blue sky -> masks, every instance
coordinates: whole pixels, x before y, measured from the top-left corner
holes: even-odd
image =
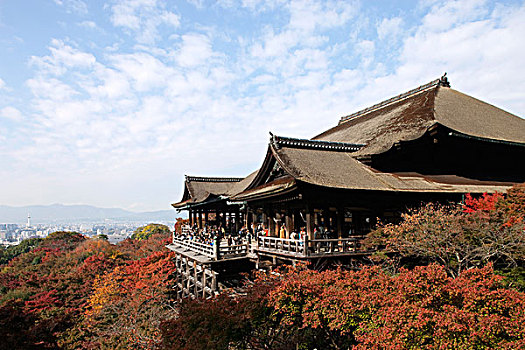
[[[0,204],[19,205],[60,203],[83,204],[139,210],[167,209],[182,196],[183,175],[244,176],[259,167],[266,151],[269,131],[285,136],[309,138],[336,124],[340,117],[427,82],[447,72],[453,88],[525,117],[525,2],[464,0],[380,1],[189,0],[185,1],[132,0],[96,1],[70,0],[5,0],[0,2]]]

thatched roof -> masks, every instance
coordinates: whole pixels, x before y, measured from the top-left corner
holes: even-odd
[[[361,144],[366,144],[354,155],[358,156],[376,154],[387,151],[395,142],[413,140],[419,138],[430,128],[438,124],[463,134],[486,139],[510,142],[525,143],[525,120],[496,107],[452,89],[443,85],[440,79],[359,112],[342,118],[338,125],[314,137],[315,140],[342,142]]]
[[[215,198],[224,195],[228,195],[229,191],[237,185],[244,178],[227,177],[229,178],[221,177],[207,177],[185,176],[185,188],[182,200],[180,202],[171,204],[173,207],[178,208],[191,204],[201,203],[211,198]]]
[[[256,199],[289,191],[301,182],[325,187],[354,190],[393,191],[402,192],[479,193],[505,191],[512,183],[474,180],[453,175],[424,175],[416,173],[384,173],[365,165],[358,160],[360,156],[383,153],[400,141],[409,141],[419,138],[436,125],[444,126],[460,136],[477,138],[485,140],[525,145],[525,120],[484,102],[452,89],[444,76],[429,83],[341,119],[338,125],[309,140],[291,138],[272,135],[266,157],[260,169],[241,180],[221,181],[219,177],[212,181],[186,181],[187,194],[179,204],[207,200],[210,195],[225,195],[234,200]],[[276,177],[276,166],[281,167],[286,175],[282,177]]]
[[[497,190],[503,191],[513,184],[509,183],[482,181],[453,176],[428,176],[415,173],[401,173],[397,174],[380,172],[365,165],[353,157],[353,153],[347,152],[340,152],[323,149],[318,150],[286,147],[281,147],[277,149],[274,145],[270,145],[273,153],[280,166],[296,180],[315,185],[334,188],[385,191],[410,192],[452,192],[463,193],[467,192],[476,193],[493,192]]]

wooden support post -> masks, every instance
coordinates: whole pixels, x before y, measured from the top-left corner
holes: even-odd
[[[310,241],[314,239],[314,213],[312,209],[307,207],[306,214],[306,227],[307,235],[305,240],[304,249],[305,256],[308,256],[309,252],[309,247],[313,245]]]
[[[221,212],[221,221],[220,221],[223,228],[226,230],[226,214],[225,212]]]
[[[212,284],[211,288],[212,294],[217,291],[217,281],[216,274],[214,273],[212,273]]]
[[[206,271],[207,271],[205,266],[203,264],[202,271],[201,283],[202,285],[202,297],[205,298],[206,298]]]
[[[306,227],[307,235],[310,240],[314,239],[314,213],[309,209],[307,209],[306,214]]]
[[[264,225],[268,225],[268,220],[267,215],[265,211],[263,211],[261,219],[261,223]]]
[[[285,218],[285,224],[287,232],[286,235],[286,239],[290,239],[290,235],[293,229],[293,224],[292,217],[289,211],[286,211]]]
[[[204,225],[207,226],[209,221],[208,211],[206,209],[204,212]]]
[[[200,209],[197,214],[198,215],[197,224],[198,228],[201,229],[202,229],[203,225],[202,224],[202,212]]]
[[[240,209],[235,212],[235,232],[238,233],[240,231],[241,227],[240,211],[239,211]]]
[[[273,211],[271,211],[268,217],[268,222],[269,236],[276,237],[277,235],[275,216],[275,212]]]
[[[218,237],[216,237],[214,241],[214,247],[213,245],[214,251],[214,258],[215,260],[219,260],[220,258],[220,238]]]
[[[342,207],[338,207],[337,210],[336,218],[337,224],[337,234],[338,238],[342,238],[343,237],[343,233],[344,215],[344,208]]]
[[[190,294],[191,281],[190,278],[190,265],[188,259],[184,259],[186,260],[186,277],[185,275],[186,281],[186,296],[189,296]]]
[[[194,296],[197,297],[199,296],[198,289],[198,271],[197,267],[199,266],[197,264],[194,260],[193,265],[194,273],[193,278],[194,276]]]

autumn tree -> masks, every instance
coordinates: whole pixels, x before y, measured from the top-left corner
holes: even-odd
[[[435,262],[444,265],[450,275],[457,276],[466,269],[473,267],[481,267],[490,261],[500,267],[514,267],[522,265],[525,261],[525,227],[519,199],[523,199],[523,194],[525,187],[514,187],[505,198],[502,194],[485,195],[479,198],[467,197],[464,204],[456,204],[446,205],[429,203],[419,209],[410,211],[403,215],[403,221],[396,225],[391,224],[383,226],[369,235],[367,244],[378,245],[388,251],[398,252],[402,256],[420,263],[429,262]]]
[[[166,251],[154,253],[149,256],[118,267],[95,279],[93,291],[89,297],[87,308],[79,328],[86,330],[90,333],[82,345],[90,344],[98,349],[137,348],[150,349],[156,346],[160,341],[159,325],[161,320],[171,318],[174,314],[172,299],[173,276],[175,269],[172,253]],[[73,349],[79,344],[70,344]]]
[[[358,271],[328,270],[321,272],[305,269],[282,270],[258,277],[246,295],[233,297],[224,295],[212,300],[188,300],[183,303],[178,318],[162,323],[163,345],[166,349],[337,349],[515,349],[525,347],[525,293],[504,287],[501,277],[494,274],[491,266],[465,271],[456,278],[449,277],[442,266],[433,264],[411,270],[401,269],[399,275],[391,276],[378,267],[366,267]]]

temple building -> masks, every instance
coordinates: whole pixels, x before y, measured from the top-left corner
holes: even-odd
[[[168,248],[175,252],[177,271],[176,293],[179,299],[187,297],[211,297],[232,287],[242,274],[256,268],[284,263],[309,262],[314,269],[333,265],[350,267],[373,252],[361,244],[361,240],[376,224],[377,217],[383,222],[397,222],[403,212],[427,202],[457,202],[463,200],[465,194],[502,193],[516,183],[525,182],[525,120],[484,102],[452,89],[444,76],[431,82],[340,119],[337,125],[310,139],[300,139],[270,134],[266,155],[260,168],[243,178],[186,176],[183,199],[171,205],[178,210],[188,210],[192,226],[200,228],[220,227],[222,233],[237,233],[241,227],[264,227],[264,234],[239,242],[226,241],[216,237],[213,242],[190,239],[192,230],[187,236],[175,234]],[[298,236],[292,233],[303,232]]]
[[[255,222],[268,226],[270,236],[276,236],[280,225],[286,225],[288,233],[304,227],[312,239],[315,225],[322,226],[336,232],[338,238],[368,233],[378,217],[385,221],[394,221],[408,208],[430,201],[461,201],[465,193],[503,192],[514,183],[525,182],[525,120],[484,102],[452,89],[446,76],[340,119],[338,124],[309,140],[271,135],[265,159],[258,170],[244,178],[217,178],[186,176],[184,195],[180,202],[173,204],[174,209],[189,210],[191,222],[201,227],[206,224],[222,224],[232,231]]]
[[[285,225],[287,235],[304,227],[309,239],[314,240],[315,227],[321,227],[333,233],[333,238],[345,238],[363,235],[370,232],[379,217],[383,222],[394,222],[400,218],[400,213],[429,201],[461,201],[466,193],[477,194],[503,192],[515,183],[525,182],[525,120],[451,88],[448,79],[444,76],[429,83],[344,117],[333,127],[310,139],[300,139],[270,134],[266,156],[258,170],[243,178],[198,177],[186,176],[184,194],[181,201],[172,205],[175,209],[188,211],[192,223],[200,227],[207,225],[220,225],[234,232],[244,225],[248,227],[253,223],[261,223],[267,228],[271,237],[278,237],[280,226]]]

